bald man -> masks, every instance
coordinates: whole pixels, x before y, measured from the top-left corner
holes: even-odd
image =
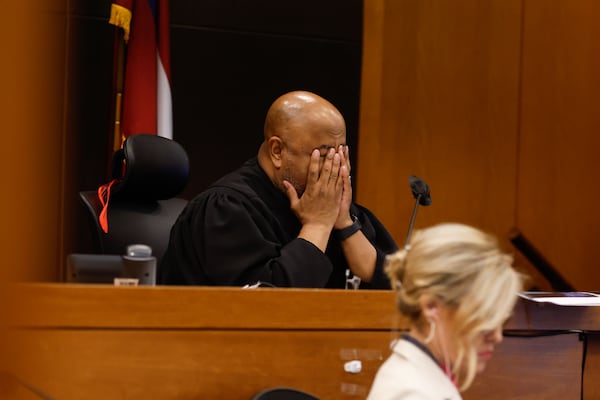
[[[364,288],[390,288],[383,270],[384,256],[397,250],[397,245],[378,219],[367,209],[352,202],[349,156],[344,118],[334,105],[314,93],[296,91],[281,95],[269,108],[264,125],[264,139],[257,156],[249,160],[239,169],[223,177],[193,199],[184,210],[171,230],[170,243],[159,269],[159,282],[163,284],[214,285],[236,286],[257,285],[284,287],[345,288],[350,276]]]

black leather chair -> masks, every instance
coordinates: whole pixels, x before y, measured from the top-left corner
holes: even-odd
[[[274,387],[262,391],[253,396],[251,400],[319,400],[319,398],[313,395],[303,391],[297,389],[286,387]]]
[[[178,216],[187,203],[186,199],[175,197],[183,190],[189,179],[190,172],[188,155],[181,145],[172,140],[154,135],[141,134],[128,137],[122,148],[114,154],[112,168],[112,177],[115,181],[111,187],[107,210],[108,233],[104,232],[99,221],[103,207],[97,191],[83,191],[79,194],[89,213],[93,232],[92,236],[99,254],[125,254],[126,247],[131,244],[146,244],[152,248],[152,254],[160,261],[168,245],[170,230]]]

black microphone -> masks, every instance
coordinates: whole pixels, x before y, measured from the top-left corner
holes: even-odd
[[[405,244],[405,249],[408,249],[417,212],[419,205],[428,206],[432,203],[429,186],[421,179],[416,176],[409,176],[409,184],[413,195],[416,200],[412,215],[410,222],[407,236]]]

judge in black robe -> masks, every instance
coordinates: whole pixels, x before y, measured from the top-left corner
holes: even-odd
[[[343,190],[351,197],[348,156],[348,149],[345,145],[345,125],[339,129],[341,115],[333,105],[316,95],[306,92],[293,92],[278,99],[269,111],[265,125],[265,139],[258,156],[248,161],[239,169],[225,176],[190,201],[172,228],[169,245],[159,268],[159,283],[175,285],[215,285],[238,286],[264,284],[280,287],[344,288],[354,272],[362,279],[360,286],[367,288],[389,288],[389,282],[383,271],[385,256],[397,250],[394,240],[377,218],[369,210],[346,199],[340,200]],[[367,265],[366,273],[358,267],[362,263]],[[334,116],[322,117],[323,109]],[[348,262],[349,257],[355,257],[354,264]],[[292,184],[277,184],[284,180]]]

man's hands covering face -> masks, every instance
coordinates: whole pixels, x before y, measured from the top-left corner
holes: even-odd
[[[300,199],[295,189],[289,182],[284,181],[286,192],[291,204],[291,208],[303,225],[315,225],[330,231],[334,227],[339,229],[352,224],[349,210],[352,199],[352,192],[350,180],[350,166],[347,146],[340,145],[337,149],[330,148],[321,167],[319,166],[321,157],[318,149],[313,150],[309,166],[305,191]]]

